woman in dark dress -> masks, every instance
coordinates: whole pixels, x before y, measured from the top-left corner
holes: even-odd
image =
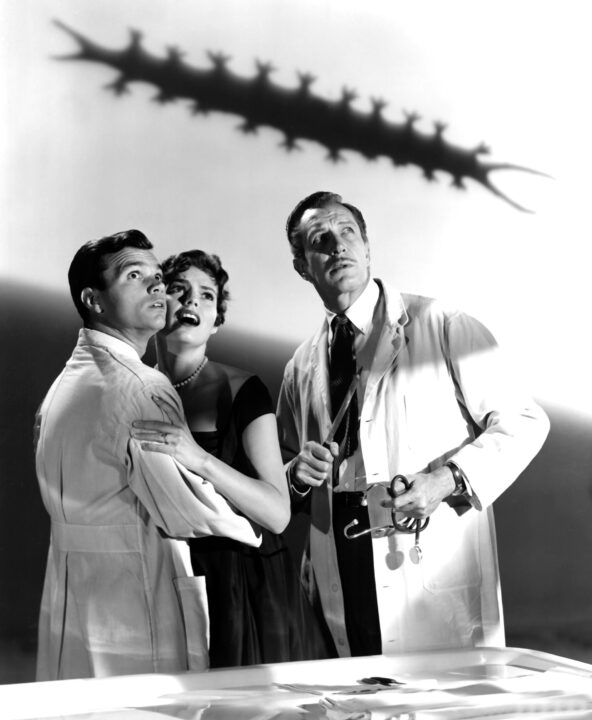
[[[194,249],[169,258],[162,264],[167,290],[167,324],[156,336],[158,367],[169,377],[182,400],[190,435],[172,407],[159,401],[170,423],[150,421],[134,423],[133,434],[146,449],[170,454],[213,485],[235,508],[261,528],[262,544],[256,549],[226,538],[208,537],[189,541],[194,574],[205,576],[210,620],[210,667],[223,667],[328,657],[314,614],[303,593],[288,550],[280,533],[290,520],[289,497],[279,446],[272,400],[261,379],[243,370],[206,359],[206,343],[224,321],[228,295],[226,288],[228,277],[218,257]]]

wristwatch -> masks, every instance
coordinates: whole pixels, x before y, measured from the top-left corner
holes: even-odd
[[[451,494],[451,497],[455,497],[465,495],[467,491],[467,485],[464,476],[462,472],[457,465],[452,462],[447,462],[445,465],[451,470],[455,484],[455,488]]]

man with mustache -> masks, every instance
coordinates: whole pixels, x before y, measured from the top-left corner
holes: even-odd
[[[42,498],[51,519],[51,536],[39,624],[37,680],[204,669],[207,662],[205,600],[203,579],[192,577],[187,546],[173,539],[222,534],[256,547],[261,542],[246,519],[237,515],[213,487],[165,454],[145,453],[129,433],[134,419],[166,420],[155,401],[166,399],[184,418],[180,400],[166,376],[141,362],[149,338],[165,325],[166,305],[162,270],[153,253],[151,242],[139,230],[130,230],[85,243],[75,254],[68,273],[71,295],[84,324],[72,355],[46,396],[36,418],[36,467]]]
[[[363,655],[485,645],[505,645],[496,544],[491,504],[516,478],[539,450],[549,429],[544,411],[521,391],[489,331],[468,315],[446,309],[433,299],[402,293],[370,275],[370,252],[365,221],[360,211],[331,192],[316,192],[300,202],[288,217],[287,230],[295,270],[314,287],[324,305],[326,317],[319,331],[298,348],[286,368],[278,406],[280,437],[293,499],[308,504],[310,527],[302,576],[313,600],[323,615],[338,656]],[[339,406],[357,372],[360,380],[333,442],[325,442]],[[397,473],[406,477],[391,484]]]

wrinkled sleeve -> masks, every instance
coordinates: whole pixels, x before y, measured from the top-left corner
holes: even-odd
[[[187,469],[170,456],[160,453],[142,450],[138,441],[130,438],[127,443],[126,458],[129,485],[158,527],[171,537],[186,538],[214,535],[228,537],[252,546],[259,546],[262,538],[257,535],[248,519],[236,513],[223,496],[217,493],[211,484]],[[157,394],[176,406],[182,414],[179,398],[172,388],[156,386],[146,389],[138,399],[137,418],[165,420],[151,397]]]
[[[549,431],[549,422],[546,414],[524,390],[514,371],[489,331],[475,319],[460,312],[450,317],[446,326],[445,341],[458,402],[468,421],[476,427],[477,437],[462,448],[450,458],[461,468],[468,480],[474,495],[474,504],[478,509],[490,505],[520,474],[539,451]]]

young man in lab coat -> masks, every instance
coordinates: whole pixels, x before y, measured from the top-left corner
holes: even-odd
[[[40,614],[37,680],[44,680],[203,669],[208,665],[207,622],[203,578],[192,577],[186,543],[173,539],[222,534],[255,546],[261,542],[246,519],[235,514],[213,487],[164,454],[143,452],[129,434],[134,419],[165,420],[153,398],[164,398],[183,416],[180,400],[166,376],[140,361],[150,337],[165,325],[166,301],[162,272],[148,239],[135,229],[85,243],[76,253],[69,270],[70,293],[84,323],[72,356],[44,399],[37,416],[36,466],[41,495],[51,520],[50,546]]]

